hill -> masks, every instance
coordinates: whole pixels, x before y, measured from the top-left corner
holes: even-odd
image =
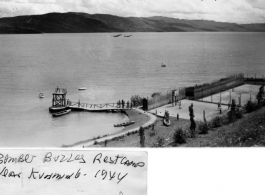
[[[47,33],[79,33],[102,32],[265,32],[265,24],[245,24],[241,25],[234,23],[228,23],[203,20],[186,20],[157,16],[145,18],[143,17],[122,17],[105,14],[93,14],[69,12],[70,13],[51,13],[40,15],[33,15],[12,17],[0,18],[0,34],[14,34]]]

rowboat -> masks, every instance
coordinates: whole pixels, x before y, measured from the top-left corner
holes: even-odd
[[[82,87],[80,88],[78,89],[80,90],[86,90],[86,87]]]
[[[120,34],[116,35],[113,37],[118,37],[122,35]]]
[[[61,116],[69,113],[70,111],[71,113],[71,109],[67,109],[67,110],[62,111],[51,114],[55,117]]]
[[[118,127],[131,125],[132,124],[136,122],[133,121],[129,121],[125,123],[122,123],[114,125],[114,127]]]
[[[43,93],[40,93],[39,96],[39,98],[44,98],[45,97]]]
[[[166,119],[163,120],[164,125],[169,126],[171,123],[169,119],[168,120]]]

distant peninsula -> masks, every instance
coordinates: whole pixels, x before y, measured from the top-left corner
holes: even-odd
[[[108,32],[182,32],[265,32],[265,23],[249,24],[242,24],[219,22],[204,20],[188,20],[158,16],[150,17],[122,17],[105,14],[91,14],[83,13],[69,12],[67,13],[51,13],[40,15],[33,15],[10,17],[0,18],[0,34],[28,34],[51,33],[85,33]]]

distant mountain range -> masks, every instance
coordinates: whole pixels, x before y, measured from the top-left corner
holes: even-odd
[[[152,17],[122,17],[105,14],[93,14],[69,12],[70,13],[51,13],[40,15],[33,15],[12,17],[0,18],[0,34],[25,34],[48,33],[81,33],[104,32],[265,32],[265,23],[261,24],[242,24],[218,22],[205,20],[187,20],[172,18],[158,16]]]

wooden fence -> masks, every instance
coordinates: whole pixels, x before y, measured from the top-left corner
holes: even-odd
[[[173,91],[176,91],[174,90],[170,91],[167,91],[167,93],[157,95],[152,98],[148,98],[148,110],[150,110],[169,104],[171,104],[175,99],[172,95]],[[185,88],[178,88],[177,93],[177,100],[181,100],[185,98]]]

